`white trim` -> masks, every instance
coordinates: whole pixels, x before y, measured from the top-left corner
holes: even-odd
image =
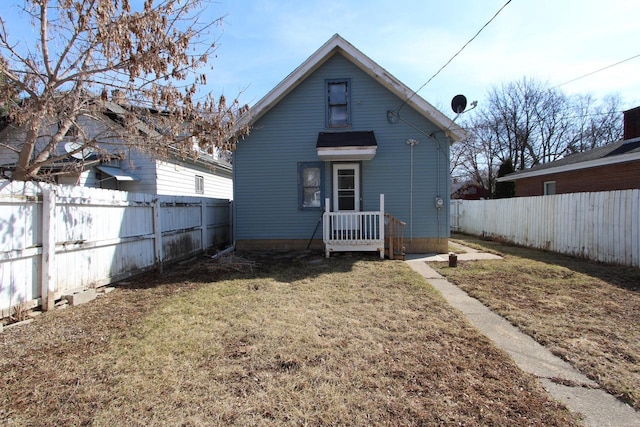
[[[544,181],[543,184],[543,195],[555,195],[556,193],[556,181],[554,180],[550,181]],[[548,188],[550,184],[553,184],[553,193],[549,193]]]
[[[505,182],[514,181],[519,179],[552,174],[608,165],[623,163],[633,161],[640,160],[640,153],[632,153],[630,154],[624,154],[587,161],[561,166],[542,169],[534,171],[519,173],[513,176],[508,175],[496,179],[497,182]]]
[[[317,148],[317,154],[320,160],[325,161],[350,161],[371,160],[376,156],[377,146],[367,147],[357,147],[347,146],[345,147],[323,147]]]
[[[406,103],[449,135],[454,142],[465,138],[466,132],[458,126],[450,119],[406,86],[336,33],[330,39],[250,109],[248,114],[239,119],[238,128],[253,124],[311,74],[326,62],[335,53],[339,52],[352,62],[367,74],[372,77],[402,100],[407,100]]]
[[[333,208],[334,212],[341,212],[338,208],[338,170],[347,170],[354,169],[354,212],[360,212],[360,163],[337,163],[333,165],[333,194],[334,204]]]

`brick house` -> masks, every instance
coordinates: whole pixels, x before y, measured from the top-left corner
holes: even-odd
[[[624,112],[624,136],[622,140],[581,153],[577,153],[555,161],[513,173],[497,179],[498,182],[505,181],[511,181],[515,182],[516,197],[546,195],[581,192],[609,191],[640,188],[640,106]]]

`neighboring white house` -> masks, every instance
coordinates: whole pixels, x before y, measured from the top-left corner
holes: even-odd
[[[120,137],[112,136],[100,139],[99,147],[108,153],[120,153],[117,158],[97,154],[90,151],[75,153],[72,158],[57,163],[49,168],[53,172],[58,172],[68,166],[70,160],[79,166],[78,171],[50,175],[56,183],[143,193],[166,195],[198,196],[225,199],[233,199],[232,165],[217,153],[212,155],[199,150],[196,143],[193,148],[199,152],[197,156],[182,156],[178,152],[170,153],[164,159],[154,159],[130,146]],[[81,133],[76,129],[70,131],[58,147],[58,155],[74,149],[74,144],[81,134],[92,136],[108,133],[108,126],[104,123],[111,123],[113,128],[118,128],[118,115],[122,107],[113,102],[106,101],[104,115],[99,118],[89,115],[81,115],[77,121],[82,128]],[[0,129],[0,173],[1,177],[10,178],[11,172],[17,160],[17,153],[1,144],[20,139],[23,131],[5,122]],[[139,130],[140,135],[151,134],[155,131],[140,121]]]
[[[138,152],[132,151],[124,160],[114,160],[88,168],[79,175],[71,176],[62,176],[58,178],[58,184],[74,185],[134,192],[164,195],[173,195],[196,196],[226,199],[233,199],[232,170],[231,165],[227,163],[209,156],[200,155],[196,161],[189,158],[181,158],[175,154],[168,160],[155,160]]]

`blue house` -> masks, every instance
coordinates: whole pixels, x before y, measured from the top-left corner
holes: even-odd
[[[449,145],[464,137],[464,132],[448,118],[341,37],[336,34],[254,106],[241,122],[251,127],[250,134],[238,143],[233,157],[235,241],[237,249],[286,249],[323,248],[328,256],[335,251],[376,251],[391,258],[406,253],[444,252],[448,251],[449,220]]]

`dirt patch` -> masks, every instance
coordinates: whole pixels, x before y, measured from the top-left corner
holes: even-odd
[[[422,278],[401,261],[379,261],[375,257],[341,254],[327,260],[316,254],[266,256],[242,253],[244,268],[214,267],[209,259],[199,258],[168,270],[163,276],[149,274],[119,285],[116,290],[86,305],[43,314],[30,324],[0,334],[2,386],[0,393],[0,424],[15,425],[488,425],[575,425],[575,419],[557,403],[551,401],[540,385],[467,323]]]

